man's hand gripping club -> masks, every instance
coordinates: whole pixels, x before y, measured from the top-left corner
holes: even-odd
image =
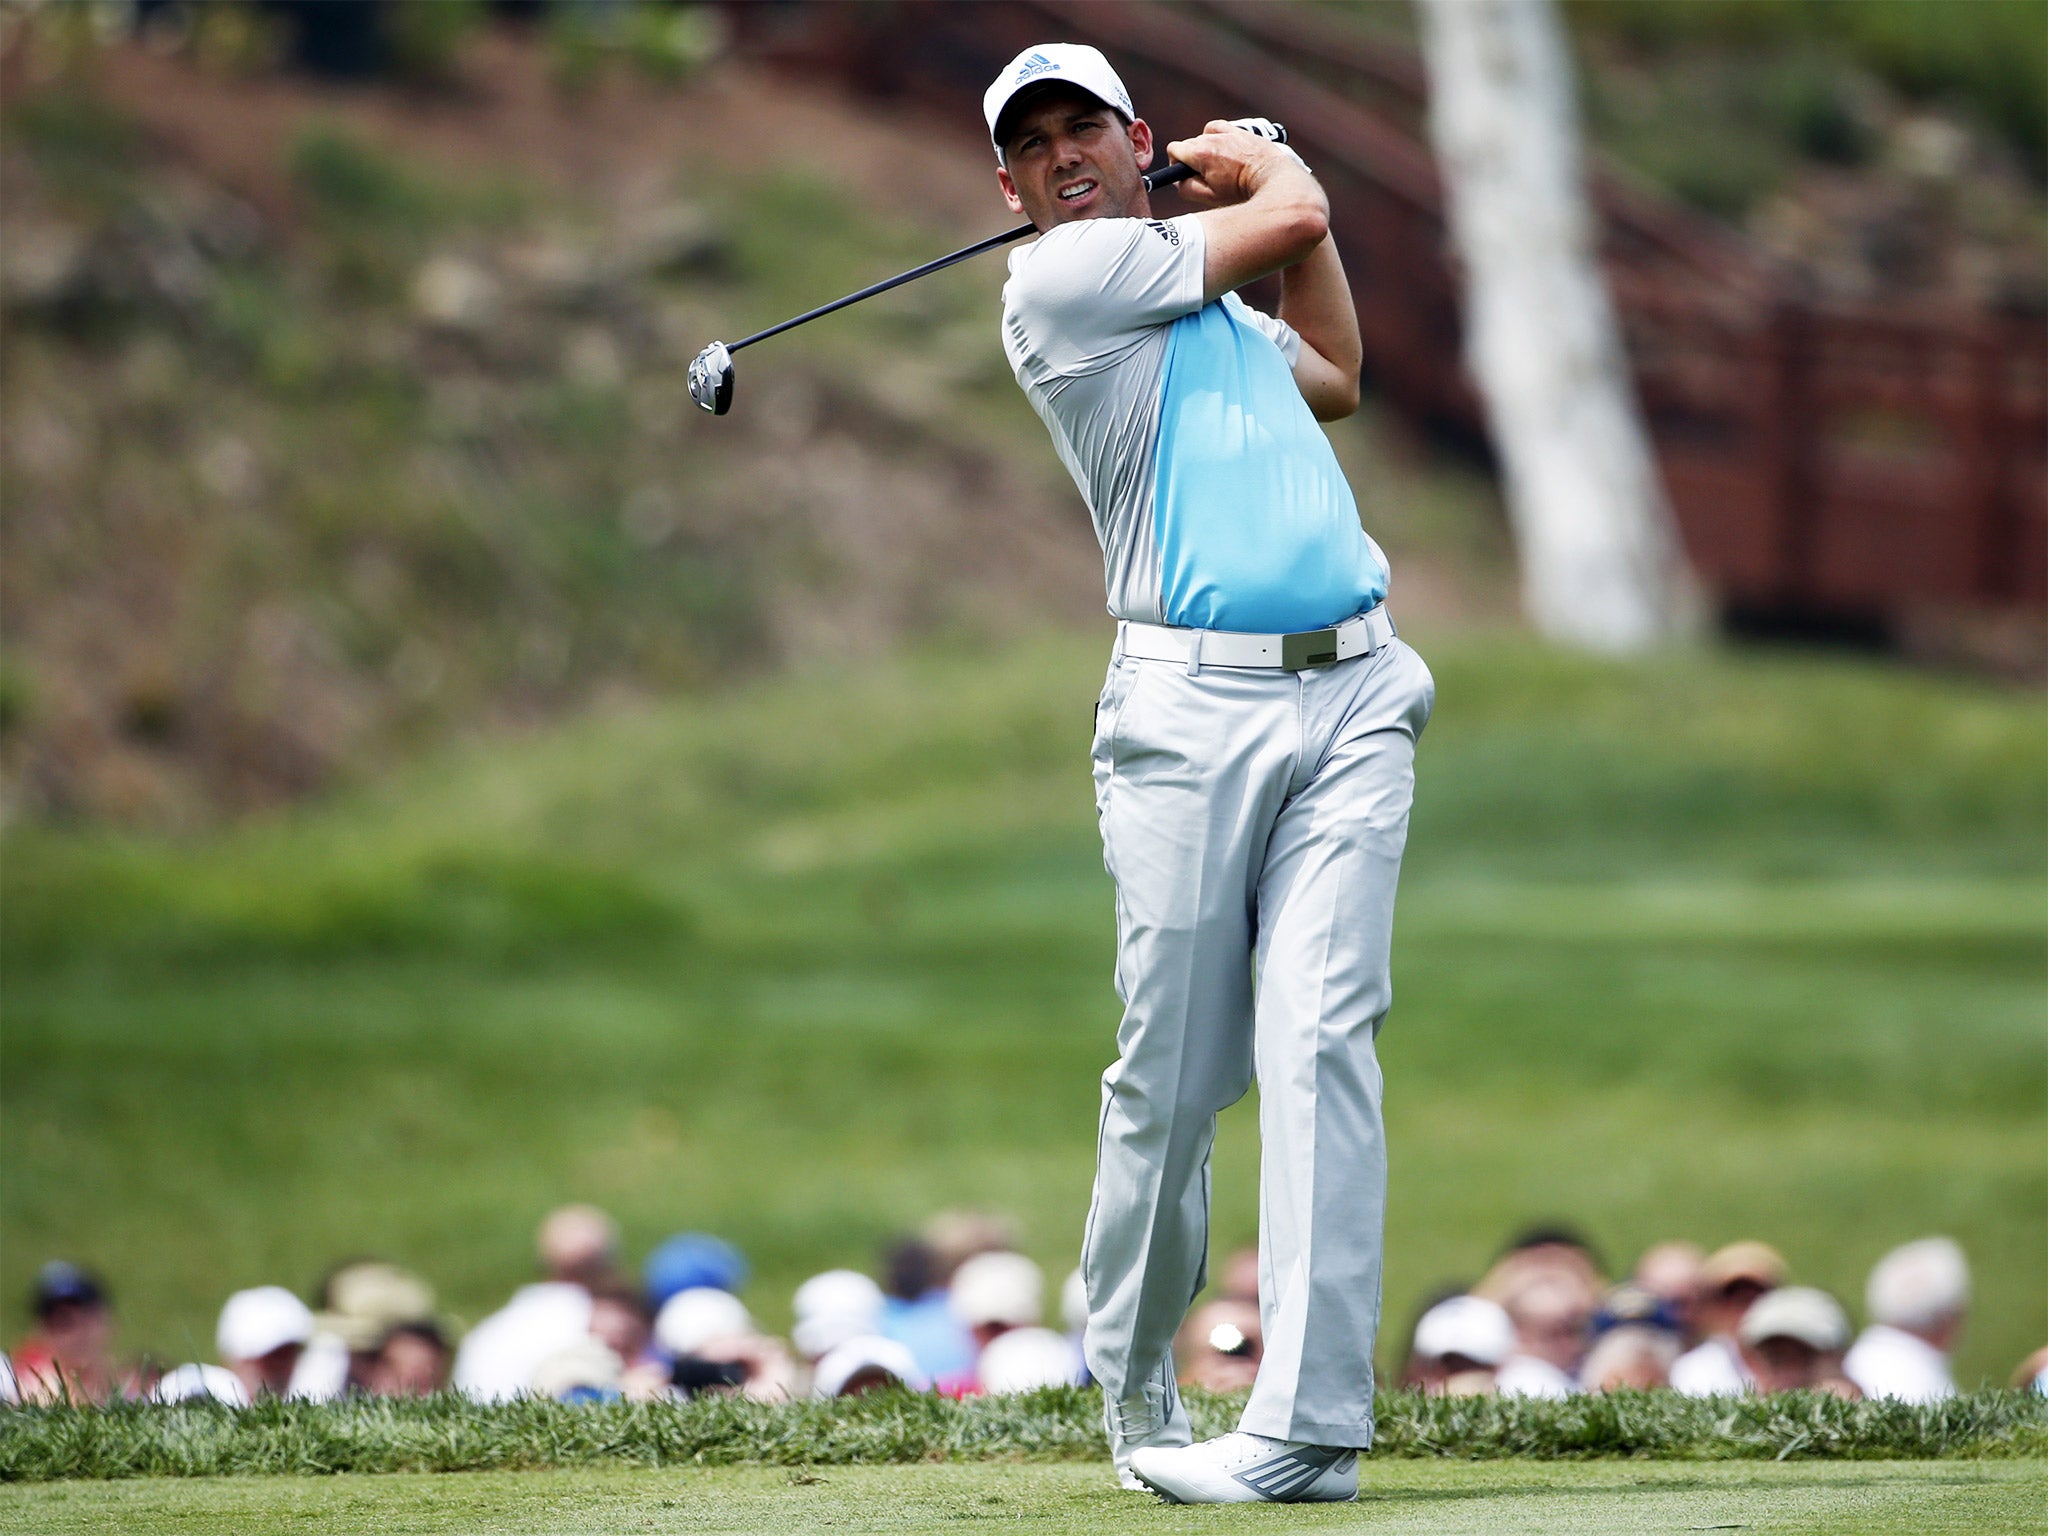
[[[1280,316],[1300,335],[1303,346],[1292,372],[1306,402],[1321,421],[1341,418],[1357,410],[1362,350],[1351,295],[1329,229],[1329,203],[1323,190],[1297,152],[1265,132],[1273,126],[1264,119],[1208,122],[1202,136],[1167,144],[1169,158],[1192,166],[1195,176],[1178,184],[1182,196],[1200,210],[1205,239],[1204,294],[1212,300],[1273,272],[1281,273]]]

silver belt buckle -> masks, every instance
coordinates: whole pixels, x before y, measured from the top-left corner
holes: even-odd
[[[1282,635],[1282,666],[1284,670],[1299,671],[1334,664],[1338,659],[1337,629],[1331,627],[1312,631]]]

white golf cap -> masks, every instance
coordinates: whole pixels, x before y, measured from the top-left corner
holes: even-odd
[[[249,1395],[242,1383],[231,1371],[218,1364],[183,1364],[164,1374],[150,1393],[150,1401],[161,1404],[170,1404],[209,1398],[237,1408],[250,1406]]]
[[[753,1319],[744,1304],[728,1292],[710,1287],[691,1287],[672,1296],[657,1314],[654,1325],[654,1336],[660,1347],[675,1355],[691,1355],[713,1340],[750,1334],[754,1331]]]
[[[1969,1300],[1969,1272],[1963,1251],[1951,1238],[1933,1237],[1909,1243],[1886,1254],[1872,1270],[1866,1290],[1866,1303],[1873,1322],[1909,1330],[1929,1327],[1961,1312]]]
[[[1742,1344],[1755,1345],[1772,1338],[1790,1338],[1821,1352],[1841,1351],[1849,1342],[1850,1324],[1841,1306],[1827,1293],[1812,1287],[1792,1286],[1771,1290],[1753,1304],[1744,1315],[1737,1333]]]
[[[1026,1392],[1046,1387],[1072,1385],[1079,1376],[1081,1361],[1072,1339],[1044,1327],[1015,1328],[993,1339],[981,1353],[977,1366],[977,1379],[985,1392],[997,1395]]]
[[[868,1372],[881,1371],[914,1391],[929,1390],[931,1382],[908,1347],[899,1342],[873,1333],[853,1338],[837,1346],[817,1362],[813,1378],[813,1396],[820,1398],[836,1398],[854,1378]]]
[[[950,1289],[950,1308],[955,1318],[968,1327],[993,1324],[1017,1327],[1038,1325],[1043,1319],[1043,1274],[1038,1265],[1025,1256],[1010,1252],[995,1252],[976,1255],[957,1270]]]
[[[303,1301],[285,1288],[272,1285],[236,1292],[225,1304],[218,1320],[216,1340],[218,1353],[224,1361],[256,1360],[288,1345],[305,1345],[313,1335],[315,1324],[313,1314]]]
[[[1025,90],[1048,83],[1065,83],[1080,88],[1122,114],[1127,121],[1137,118],[1128,91],[1101,51],[1089,45],[1048,43],[1025,49],[1005,67],[984,94],[984,113],[999,162],[1003,160],[1003,140],[998,128],[1006,108],[1017,95]]]
[[[1470,1294],[1447,1299],[1427,1311],[1417,1325],[1413,1346],[1415,1354],[1435,1359],[1455,1355],[1487,1367],[1499,1366],[1514,1350],[1514,1328],[1506,1310],[1496,1303]]]
[[[552,1352],[536,1365],[530,1385],[533,1392],[541,1396],[558,1399],[578,1389],[600,1395],[618,1391],[625,1367],[618,1354],[596,1337],[588,1337],[576,1343]]]
[[[848,1340],[878,1332],[885,1298],[877,1282],[856,1271],[841,1269],[824,1272],[805,1281],[795,1292],[793,1342],[805,1358],[815,1360]]]

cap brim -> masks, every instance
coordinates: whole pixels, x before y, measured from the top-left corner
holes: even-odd
[[[1063,76],[1025,82],[1009,97],[998,111],[991,133],[992,141],[999,156],[1004,155],[1004,147],[1014,127],[1016,117],[1033,98],[1061,88],[1074,91],[1096,101],[1121,117],[1121,108],[1078,82]]]

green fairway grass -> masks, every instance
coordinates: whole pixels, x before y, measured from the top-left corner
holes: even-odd
[[[567,1405],[539,1399],[480,1405],[453,1393],[426,1400],[356,1398],[330,1403],[265,1401],[245,1410],[213,1404],[36,1407],[0,1413],[0,1484],[136,1477],[560,1470],[625,1465],[652,1468],[763,1463],[796,1467],[952,1461],[1104,1460],[1100,1394],[1095,1388],[1063,1387],[1026,1394],[968,1398],[902,1391],[826,1401],[762,1404],[727,1396],[672,1402]],[[1386,1393],[1377,1399],[1373,1457],[1438,1459],[1889,1460],[2048,1458],[2048,1402],[2036,1393],[2007,1390],[1958,1395],[1933,1405],[1847,1401],[1826,1392],[1695,1400],[1666,1391],[1583,1394],[1557,1400]],[[1246,1397],[1189,1390],[1193,1431],[1201,1439],[1224,1433],[1239,1421]]]
[[[717,697],[610,707],[568,727],[451,750],[332,803],[194,843],[17,827],[4,846],[4,1037],[0,1037],[0,1297],[16,1308],[37,1262],[61,1253],[108,1276],[131,1348],[210,1359],[214,1313],[230,1288],[277,1280],[304,1291],[334,1261],[374,1253],[420,1268],[472,1322],[527,1276],[533,1222],[553,1202],[591,1198],[619,1214],[635,1257],[667,1231],[701,1226],[740,1242],[757,1268],[746,1299],[775,1327],[797,1280],[830,1264],[870,1265],[880,1239],[951,1203],[1008,1209],[1056,1280],[1075,1260],[1091,1170],[1099,1073],[1112,1055],[1111,899],[1095,839],[1085,751],[1105,640],[1055,637],[1003,652],[915,656],[861,673],[818,672]],[[1941,1230],[1964,1242],[1977,1272],[1977,1302],[1958,1364],[1964,1381],[1998,1380],[2048,1337],[2048,941],[2043,712],[2034,697],[1853,660],[1710,654],[1629,666],[1561,658],[1511,639],[1422,642],[1438,676],[1396,940],[1397,1006],[1382,1041],[1392,1161],[1387,1287],[1390,1333],[1437,1283],[1476,1276],[1514,1226],[1541,1216],[1577,1220],[1621,1263],[1654,1239],[1764,1237],[1855,1308],[1869,1263],[1895,1242]],[[1227,1114],[1215,1175],[1219,1249],[1255,1235],[1255,1111]]]
[[[811,1531],[917,1533],[984,1528],[1093,1536],[1109,1531],[1362,1530],[1406,1536],[1490,1536],[1499,1532],[1549,1532],[1567,1536],[1635,1536],[1654,1531],[1828,1532],[1836,1536],[1992,1536],[2037,1530],[2048,1487],[2048,1463],[1561,1464],[1507,1461],[1371,1463],[1362,1468],[1361,1500],[1351,1505],[1177,1509],[1113,1487],[1107,1465],[983,1464],[889,1467],[471,1474],[165,1481],[0,1488],[0,1531],[56,1536],[111,1531],[173,1531],[192,1536],[271,1530],[331,1530],[380,1536],[384,1533],[543,1533]]]

